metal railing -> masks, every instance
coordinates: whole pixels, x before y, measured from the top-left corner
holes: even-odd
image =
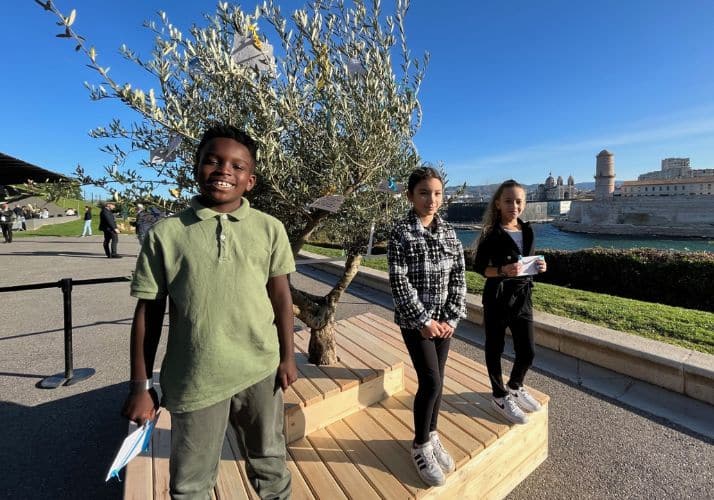
[[[72,331],[72,290],[74,286],[90,285],[131,281],[130,277],[122,276],[120,277],[74,280],[70,278],[65,278],[56,282],[0,287],[0,292],[13,292],[52,288],[61,288],[63,295],[64,333],[64,350],[65,366],[64,373],[60,373],[44,378],[36,385],[41,388],[53,389],[63,385],[69,386],[91,377],[96,371],[92,368],[73,368]]]

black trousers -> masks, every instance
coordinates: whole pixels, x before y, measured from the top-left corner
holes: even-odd
[[[109,257],[117,255],[118,235],[115,231],[107,230],[103,230],[104,236],[103,246],[106,256]],[[111,244],[111,252],[110,249],[110,242]]]
[[[401,328],[402,335],[418,377],[418,388],[414,401],[413,409],[415,436],[415,444],[420,445],[429,441],[429,433],[436,430],[443,388],[444,374],[451,339],[424,339],[418,330]]]
[[[484,325],[486,337],[485,348],[486,363],[494,397],[503,397],[509,393],[503,383],[501,363],[505,340],[505,330],[507,326],[511,331],[515,354],[515,359],[508,384],[511,389],[517,389],[522,386],[525,376],[533,361],[535,352],[531,301],[529,292],[527,300],[516,309],[484,306]]]
[[[5,242],[10,243],[12,242],[12,233],[13,233],[12,229],[12,225],[3,224],[1,225],[2,229],[2,232]]]

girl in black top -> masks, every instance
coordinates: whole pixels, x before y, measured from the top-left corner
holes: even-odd
[[[534,234],[530,225],[519,218],[526,205],[526,193],[524,187],[514,180],[508,180],[501,184],[492,198],[486,213],[475,259],[475,270],[487,278],[483,295],[486,364],[491,382],[494,408],[512,422],[522,424],[528,421],[524,412],[538,411],[541,405],[527,391],[523,385],[523,380],[534,358],[534,345],[531,289],[533,284],[530,276],[519,276],[523,268],[520,257],[534,255]],[[503,384],[501,365],[506,326],[511,330],[515,354],[515,360],[508,384]],[[539,259],[536,264],[538,272],[546,272],[545,259]]]

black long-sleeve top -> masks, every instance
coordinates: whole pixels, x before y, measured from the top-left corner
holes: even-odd
[[[534,254],[535,244],[534,232],[529,223],[518,220],[522,230],[523,242],[523,250],[522,254],[512,238],[499,224],[495,224],[478,246],[474,265],[475,271],[484,276],[487,266],[499,267],[517,262],[520,256],[529,256]],[[487,277],[482,300],[484,305],[493,303],[503,288],[500,284],[505,280],[516,282],[532,282],[530,275],[516,278]]]

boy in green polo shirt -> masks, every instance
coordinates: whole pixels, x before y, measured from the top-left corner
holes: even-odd
[[[255,186],[256,143],[246,134],[229,125],[207,129],[197,149],[194,174],[201,192],[183,212],[161,221],[150,230],[138,258],[130,293],[138,299],[131,332],[131,388],[122,413],[140,425],[154,416],[159,403],[151,380],[167,299],[170,319],[166,353],[161,370],[162,403],[172,414],[172,429],[170,467],[170,492],[173,499],[209,498],[217,478],[219,458],[228,420],[235,428],[252,484],[261,498],[290,498],[290,472],[286,469],[282,394],[297,378],[293,344],[293,311],[288,275],[296,269],[285,229],[277,219],[251,208],[243,195]]]

